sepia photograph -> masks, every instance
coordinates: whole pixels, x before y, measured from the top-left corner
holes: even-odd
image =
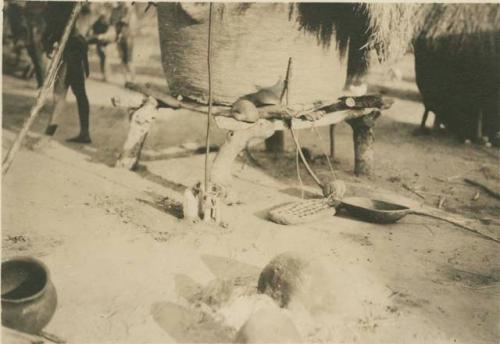
[[[500,2],[341,2],[43,1],[3,0],[2,32],[1,331],[2,344],[317,343],[423,343],[500,344]]]

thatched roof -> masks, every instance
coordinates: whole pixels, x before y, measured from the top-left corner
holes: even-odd
[[[347,48],[349,41],[355,39],[363,44],[358,47],[367,50],[376,49],[381,60],[386,60],[396,58],[405,53],[413,36],[414,28],[412,19],[419,5],[411,4],[402,4],[390,3],[386,4],[374,3],[300,3],[293,5],[298,13],[298,20],[302,28],[306,31],[314,33],[323,44],[329,45],[333,37],[342,52]]]
[[[375,49],[380,60],[391,60],[399,57],[406,52],[411,43],[415,40],[429,47],[456,52],[466,52],[471,55],[496,56],[500,55],[500,4],[454,4],[370,3],[300,3],[292,5],[298,14],[298,20],[302,28],[306,31],[314,33],[323,44],[329,45],[333,39],[341,51],[345,51],[350,44],[350,55],[360,49],[365,56],[369,50]],[[355,58],[361,65],[368,62],[367,57],[363,63],[360,52]],[[364,68],[357,66],[358,72]]]
[[[441,49],[446,49],[457,52],[469,52],[473,54],[500,54],[500,4],[422,4],[419,7],[415,18],[419,19],[415,23],[416,39],[423,41],[430,46]]]

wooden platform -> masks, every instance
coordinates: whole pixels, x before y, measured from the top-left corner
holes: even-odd
[[[317,101],[313,104],[298,105],[287,107],[280,105],[271,105],[257,108],[260,119],[253,123],[239,121],[233,118],[230,107],[224,104],[214,104],[212,113],[218,127],[229,131],[226,141],[219,150],[212,167],[210,181],[219,186],[228,193],[231,187],[231,167],[234,160],[242,150],[246,148],[249,141],[264,140],[270,137],[277,131],[309,129],[315,127],[332,126],[345,121],[352,127],[355,155],[354,174],[359,175],[368,175],[372,173],[373,167],[373,149],[374,142],[373,127],[382,110],[389,108],[392,104],[392,100],[379,96],[370,95],[359,97],[343,97],[338,99]],[[178,99],[151,85],[134,84],[128,83],[126,87],[143,95],[143,99],[113,99],[114,105],[126,105],[132,111],[130,130],[121,155],[115,166],[130,169],[134,169],[138,165],[142,148],[155,117],[160,116],[166,111],[172,111],[178,109],[184,109],[207,115],[208,107],[185,99]]]

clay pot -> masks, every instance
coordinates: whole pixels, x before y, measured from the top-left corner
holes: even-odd
[[[304,282],[304,272],[309,264],[308,260],[303,256],[293,252],[285,252],[273,258],[262,271],[259,278],[257,290],[261,293],[267,294],[276,301],[280,307],[287,307],[292,297],[296,296],[303,288]]]
[[[327,268],[327,264],[320,259],[297,253],[298,252],[285,252],[276,256],[265,266],[260,275],[257,288],[260,293],[268,295],[282,308],[292,308],[299,304],[309,310],[314,312],[319,310],[331,308],[335,295],[335,289],[334,284],[335,274]]]
[[[50,279],[49,272],[45,264],[37,259],[30,257],[15,257],[2,262],[1,269],[2,278],[1,285],[2,325],[14,329],[24,332],[33,334],[37,334],[49,323],[55,312],[57,304],[57,297],[55,288]]]

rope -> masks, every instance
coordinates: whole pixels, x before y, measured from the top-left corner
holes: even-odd
[[[300,186],[301,194],[301,198],[304,199],[304,194],[305,194],[304,190],[304,186],[303,181],[300,174],[299,155],[299,149],[300,148],[296,147],[296,166],[297,176]]]
[[[292,71],[292,57],[289,57],[283,89],[280,96],[280,101],[281,105],[288,107],[289,103],[289,93],[291,83]],[[295,158],[297,177],[300,185],[301,193],[301,198],[304,199],[304,185],[300,173],[299,156],[302,152],[298,144],[297,145],[298,139],[296,142],[296,158]],[[293,137],[293,131],[292,134]]]
[[[206,146],[205,159],[205,180],[204,187],[205,195],[208,191],[209,167],[210,137],[210,126],[212,114],[212,70],[211,66],[212,58],[212,40],[213,18],[213,3],[210,1],[209,10],[208,38],[207,67],[208,65],[208,110],[207,123],[206,138],[205,142]]]
[[[309,165],[301,150],[299,141],[295,135],[294,131],[290,126],[290,129],[291,135],[296,145],[299,154],[309,174],[314,180],[318,186],[323,187],[323,185],[319,179],[315,174]]]
[[[319,138],[320,140],[320,147],[322,151],[322,152],[326,157],[330,172],[331,172],[333,179],[336,179],[336,176],[334,171],[333,166],[330,159],[328,154],[326,152],[325,145],[324,147],[324,142],[325,142],[319,131],[318,131],[316,127],[313,127],[313,129]]]

